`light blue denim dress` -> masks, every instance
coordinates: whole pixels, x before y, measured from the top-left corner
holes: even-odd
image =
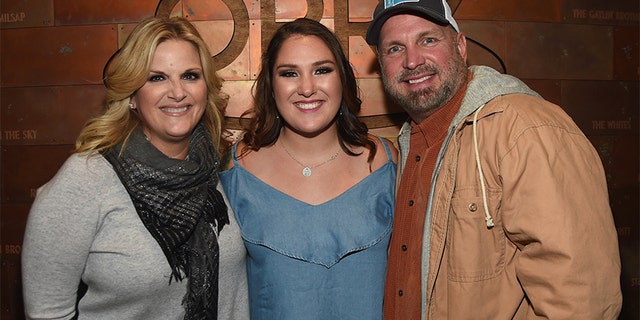
[[[234,167],[221,174],[221,181],[240,226],[248,253],[247,267],[249,287],[251,319],[287,320],[340,319],[377,320],[382,318],[382,304],[387,261],[387,253],[393,218],[396,166],[391,160],[389,148],[383,140],[388,160],[383,166],[337,197],[320,205],[311,205],[295,199],[269,186],[241,167],[236,158],[236,145],[232,147]]]

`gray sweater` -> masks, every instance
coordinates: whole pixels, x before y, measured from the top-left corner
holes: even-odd
[[[181,304],[186,290],[186,281],[169,281],[170,267],[160,247],[144,226],[137,214],[127,192],[109,163],[100,155],[88,159],[82,155],[74,154],[65,163],[53,179],[39,189],[28,218],[22,252],[22,269],[25,312],[28,319],[69,319],[74,317],[78,284],[81,280],[88,285],[88,290],[79,303],[79,319],[184,319],[184,308]],[[229,210],[230,225],[226,225],[219,236],[220,254],[219,293],[219,319],[249,319],[246,274],[246,253],[237,223],[225,196]]]

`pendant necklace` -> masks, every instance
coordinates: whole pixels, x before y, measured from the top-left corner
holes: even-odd
[[[293,156],[288,150],[282,142],[280,144],[289,157],[303,167],[302,171],[301,172],[303,176],[307,177],[311,176],[312,172],[312,169],[315,168],[319,167],[331,161],[336,159],[338,156],[340,149],[339,149],[333,154],[325,161],[319,164],[312,166],[308,166],[302,163]]]

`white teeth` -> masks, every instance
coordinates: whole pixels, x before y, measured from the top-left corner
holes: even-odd
[[[297,107],[303,109],[308,110],[316,108],[320,105],[320,102],[316,102],[312,103],[297,103]]]
[[[186,111],[189,108],[185,106],[186,107],[174,108],[168,107],[164,107],[163,110],[164,112],[173,113],[177,113]]]
[[[407,81],[410,83],[408,84],[414,84],[419,83],[425,81],[430,78],[432,77],[430,76],[424,76],[424,77],[417,79]]]

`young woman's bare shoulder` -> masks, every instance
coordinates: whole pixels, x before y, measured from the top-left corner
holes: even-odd
[[[370,134],[371,139],[376,143],[376,154],[373,160],[373,165],[375,169],[385,164],[388,160],[388,158],[385,147],[383,144],[383,140],[388,148],[389,148],[391,156],[391,160],[395,163],[397,163],[398,155],[398,151],[392,141],[386,138]]]

